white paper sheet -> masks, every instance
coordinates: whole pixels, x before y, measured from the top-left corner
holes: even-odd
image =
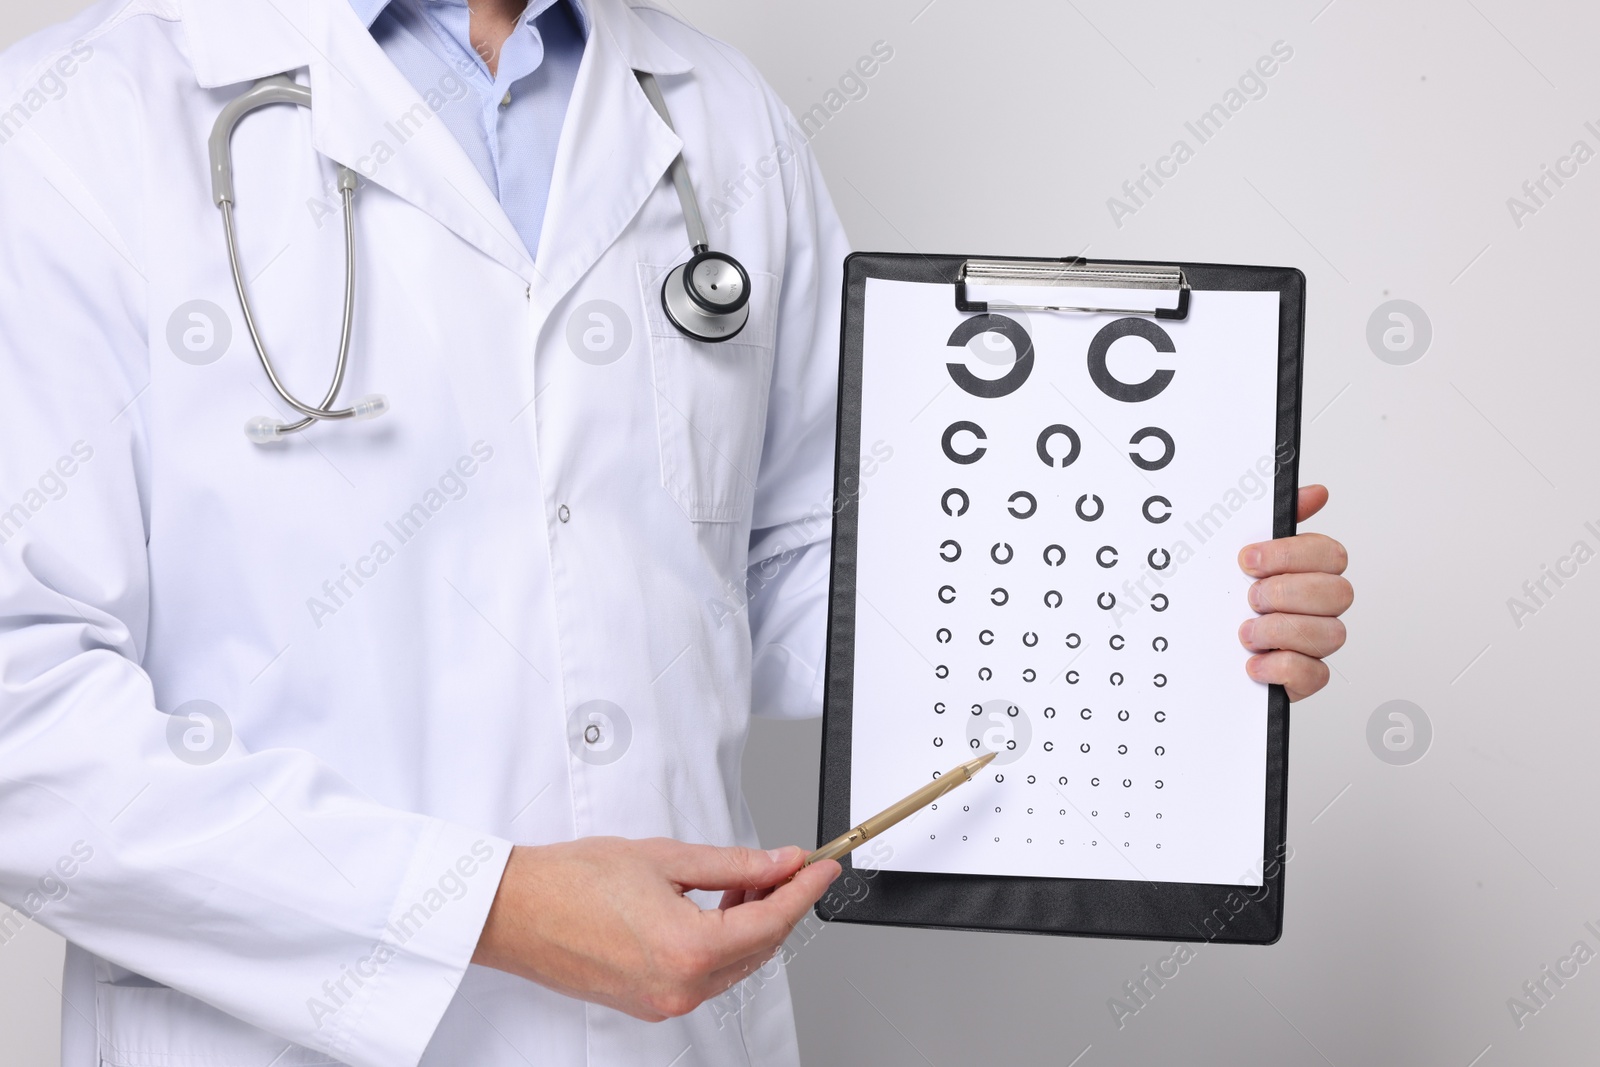
[[[872,279],[867,281],[861,413],[864,467],[859,517],[850,819],[858,823],[955,764],[993,748],[1001,754],[980,777],[884,836],[885,847],[856,863],[906,871],[1259,885],[1264,826],[1267,688],[1247,678],[1236,628],[1250,614],[1237,550],[1272,534],[1279,294],[1275,292],[1194,292],[1187,321],[1158,323],[1170,345],[1151,332],[1152,320],[1050,312],[1010,312],[1034,346],[1026,378],[1009,339],[981,332],[963,347],[948,343],[962,321],[949,286]],[[1147,399],[1115,399],[1095,382],[1089,353],[1097,334],[1121,320],[1136,331],[1108,344],[1102,381],[1114,392],[1146,382]],[[1004,395],[983,398],[962,387],[963,370],[974,380],[1022,382]],[[1146,427],[1171,436],[1171,462],[1149,471],[1132,463],[1130,452],[1156,462],[1168,451],[1159,433],[1129,444]],[[1038,452],[1042,430],[1069,426],[1046,437],[1047,467]],[[1077,456],[1060,467],[1076,435]]]

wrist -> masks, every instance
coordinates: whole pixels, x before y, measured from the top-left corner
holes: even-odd
[[[484,922],[471,960],[474,964],[515,973],[516,955],[513,948],[513,934],[524,911],[516,905],[523,879],[521,875],[535,846],[516,845],[512,848]]]

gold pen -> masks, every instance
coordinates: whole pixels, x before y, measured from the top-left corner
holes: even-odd
[[[990,752],[960,765],[815,851],[808,856],[804,865],[827,859],[839,858],[971,779],[994,759],[997,753]]]

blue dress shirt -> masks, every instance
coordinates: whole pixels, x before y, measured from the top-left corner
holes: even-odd
[[[579,0],[531,0],[502,49],[495,75],[469,39],[470,12],[465,0],[349,0],[392,63],[423,96],[433,95],[446,101],[438,115],[459,142],[501,204],[532,257],[536,256],[551,184],[557,147],[588,34],[588,17]]]

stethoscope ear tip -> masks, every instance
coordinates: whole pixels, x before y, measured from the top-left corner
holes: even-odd
[[[257,445],[268,445],[282,440],[285,436],[282,432],[283,424],[268,416],[257,416],[248,420],[245,425],[245,434],[250,441]]]
[[[358,420],[366,420],[376,418],[386,413],[390,406],[387,397],[383,394],[374,393],[359,398],[351,406],[352,418]]]

